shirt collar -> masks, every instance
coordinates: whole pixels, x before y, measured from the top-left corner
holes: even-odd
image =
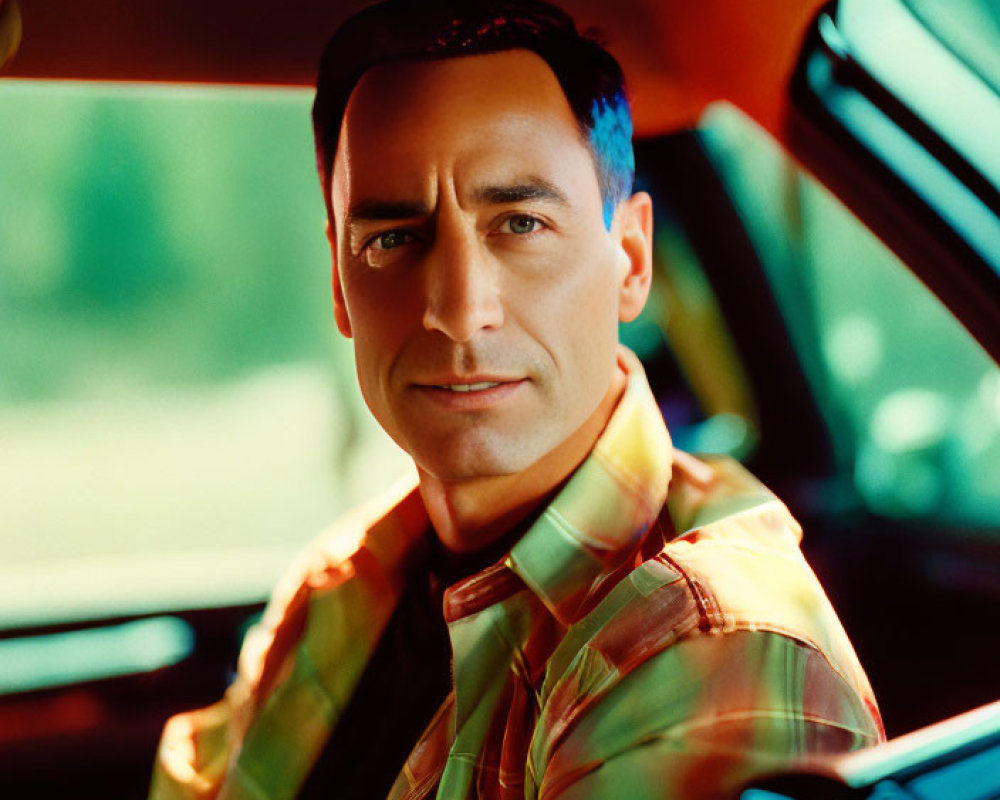
[[[627,386],[607,425],[590,454],[507,556],[505,564],[531,589],[562,624],[572,624],[589,598],[598,592],[604,579],[633,554],[658,516],[663,505],[671,475],[673,452],[670,438],[639,361],[630,351],[620,346],[617,360],[627,375]]]

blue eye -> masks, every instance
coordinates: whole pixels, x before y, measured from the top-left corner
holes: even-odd
[[[368,244],[368,247],[379,250],[388,250],[396,248],[411,241],[414,237],[409,232],[402,230],[390,230],[379,234],[372,238]]]
[[[534,217],[526,215],[518,215],[507,219],[504,224],[511,233],[522,235],[533,233],[539,228],[541,224],[539,220]]]

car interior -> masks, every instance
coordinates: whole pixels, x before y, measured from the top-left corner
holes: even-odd
[[[0,516],[0,784],[6,797],[143,797],[162,725],[170,715],[218,700],[232,676],[240,642],[294,554],[340,514],[411,468],[371,419],[356,388],[350,344],[337,336],[332,319],[322,197],[315,177],[309,114],[314,62],[329,31],[364,3],[170,2],[0,0],[0,473],[5,490]],[[677,447],[739,458],[786,503],[804,528],[803,549],[837,610],[874,687],[890,742],[867,751],[804,764],[746,787],[742,800],[873,798],[976,800],[1000,797],[1000,701],[994,629],[1000,616],[1000,85],[1000,7],[991,0],[762,0],[758,3],[571,0],[560,4],[605,41],[629,77],[636,125],[637,185],[655,199],[655,280],[648,307],[620,336],[642,359]]]

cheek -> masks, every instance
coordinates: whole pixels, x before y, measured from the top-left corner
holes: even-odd
[[[597,259],[592,252],[590,257],[569,287],[570,291],[564,306],[562,334],[566,350],[572,353],[583,393],[595,392],[599,399],[605,392],[614,367],[618,337],[618,305],[617,282],[613,260],[605,254]]]
[[[575,416],[581,408],[588,414],[604,394],[613,373],[618,336],[618,303],[616,277],[612,259],[601,249],[599,241],[589,248],[580,247],[562,251],[558,258],[549,260],[543,277],[521,284],[518,297],[509,304],[531,335],[546,352],[553,363],[555,381],[549,388],[559,393],[561,404]]]
[[[618,297],[615,271],[612,261],[606,254],[581,249],[569,254],[560,267],[552,271],[552,278],[545,288],[538,287],[536,301],[549,307],[546,315],[564,331],[573,331],[575,339],[592,343],[617,336]]]
[[[406,442],[400,438],[398,419],[400,409],[392,390],[393,366],[403,348],[404,338],[397,329],[396,319],[384,306],[359,303],[352,308],[354,333],[353,340],[357,379],[362,396],[371,414],[388,435],[405,448]]]
[[[343,276],[343,285],[345,304],[356,338],[360,337],[370,349],[381,347],[401,337],[412,315],[414,292],[404,282],[387,280],[380,272],[360,272]]]
[[[412,327],[405,294],[396,291],[385,281],[345,276],[344,283],[345,305],[350,318],[358,375],[363,393],[370,404],[379,402],[379,398],[386,389],[383,384],[388,381],[392,365],[405,342],[408,332]]]

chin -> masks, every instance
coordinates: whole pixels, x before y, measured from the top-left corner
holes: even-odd
[[[411,455],[421,470],[442,481],[456,481],[505,476],[522,472],[537,462],[544,452],[534,453],[538,448],[527,447],[521,442],[470,441],[465,436],[462,441],[452,442],[439,441],[426,444],[417,450],[411,451]]]

